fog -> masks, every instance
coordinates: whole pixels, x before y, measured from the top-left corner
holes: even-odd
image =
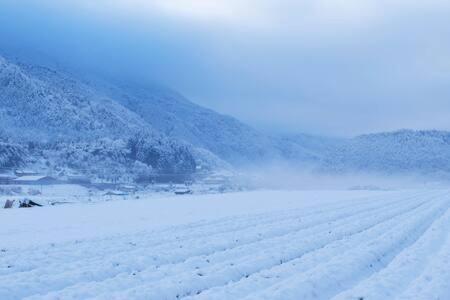
[[[277,162],[269,166],[241,169],[237,178],[239,184],[257,189],[282,190],[360,190],[383,191],[407,189],[441,189],[448,189],[450,186],[450,180],[446,177],[435,175],[427,175],[414,173],[394,174],[385,174],[373,172],[355,171],[335,172],[319,171],[313,166],[295,167],[284,162]]]

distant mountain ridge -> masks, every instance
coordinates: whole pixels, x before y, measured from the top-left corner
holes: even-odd
[[[450,132],[433,130],[401,130],[397,131],[362,135],[348,140],[341,140],[339,144],[326,152],[321,162],[321,167],[325,170],[330,170],[340,172],[352,172],[356,171],[367,172],[373,172],[381,174],[415,174],[417,173],[426,175],[431,174],[450,174]]]

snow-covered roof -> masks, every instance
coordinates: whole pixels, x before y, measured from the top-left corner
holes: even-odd
[[[121,185],[120,187],[123,189],[136,189],[137,187],[133,185]]]
[[[53,178],[46,176],[41,176],[43,175],[37,176],[39,175],[34,175],[32,176],[25,176],[19,177],[14,181],[39,181],[43,179],[53,179]]]
[[[69,178],[89,178],[88,176],[84,175],[72,175],[70,174],[66,176]]]
[[[36,174],[36,172],[31,170],[16,170],[15,173],[22,174]]]

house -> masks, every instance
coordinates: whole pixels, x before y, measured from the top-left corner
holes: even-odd
[[[48,176],[36,175],[32,175],[34,176],[23,176],[19,177],[14,180],[13,181],[14,184],[29,185],[47,185],[56,184],[60,182],[56,179],[52,177]]]
[[[138,189],[137,186],[131,185],[121,185],[119,188],[121,191],[129,193],[133,193],[137,192]]]
[[[37,172],[29,170],[16,170],[15,173],[15,175],[19,177],[26,176],[37,176],[38,174]]]
[[[82,175],[69,175],[68,177],[67,175],[68,182],[74,184],[91,184],[91,180],[89,177]]]
[[[12,175],[2,174],[0,174],[0,184],[6,185],[10,184],[14,183],[13,182],[17,177]]]
[[[230,182],[231,180],[231,176],[226,175],[222,174],[215,174],[211,175],[202,180],[203,185],[204,184],[211,185],[226,184]]]

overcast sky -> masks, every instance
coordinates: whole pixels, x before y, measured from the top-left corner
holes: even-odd
[[[404,128],[431,129],[450,129],[450,0],[169,0],[0,0],[0,50],[7,54],[43,63],[50,63],[82,73],[97,75],[123,81],[159,82],[178,90],[195,102],[233,116],[264,130],[293,133],[298,132],[344,136]]]

